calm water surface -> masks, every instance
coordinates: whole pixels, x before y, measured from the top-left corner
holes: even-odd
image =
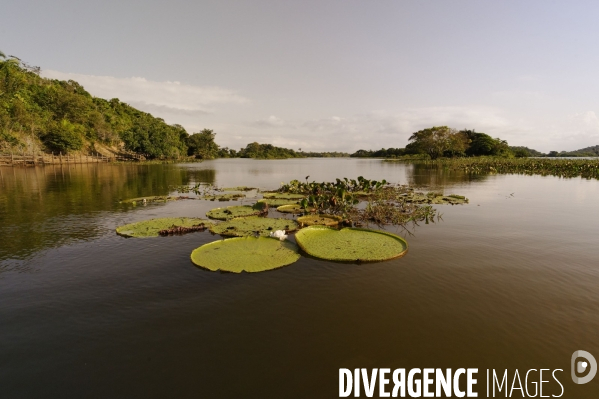
[[[0,398],[338,398],[338,368],[479,367],[479,397],[485,397],[485,369],[564,369],[556,374],[565,389],[565,398],[598,398],[599,378],[581,387],[570,380],[570,355],[579,348],[599,356],[599,181],[511,175],[475,176],[375,160],[321,159],[266,161],[233,159],[178,165],[77,165],[68,167],[0,168]],[[118,204],[118,199],[170,193],[169,186],[202,182],[225,186],[241,185],[273,188],[292,179],[320,181],[359,176],[431,187],[468,196],[469,206],[439,206],[443,221],[420,226],[405,234],[411,248],[404,258],[367,265],[339,264],[304,257],[289,267],[263,273],[238,275],[205,271],[190,264],[189,255],[194,248],[219,238],[207,232],[152,239],[124,239],[113,232],[118,225],[149,218],[169,216],[202,216],[219,202],[185,201],[135,207]],[[544,394],[560,394],[559,386],[547,383]]]

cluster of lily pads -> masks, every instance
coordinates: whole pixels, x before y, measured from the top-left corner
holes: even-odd
[[[295,180],[275,191],[263,193],[262,198],[252,205],[238,205],[212,209],[205,215],[210,219],[190,218],[164,218],[148,220],[118,227],[116,231],[120,235],[128,237],[149,237],[177,234],[207,229],[226,238],[203,245],[192,252],[191,259],[195,265],[214,271],[241,272],[256,272],[269,270],[292,264],[300,258],[300,249],[309,256],[330,261],[351,262],[375,262],[401,257],[407,252],[408,244],[402,237],[385,231],[360,228],[363,224],[386,224],[403,225],[409,222],[428,221],[434,216],[434,208],[429,204],[454,204],[467,203],[467,199],[457,195],[445,196],[441,193],[420,193],[409,187],[392,185],[384,181],[371,181],[360,177],[356,180],[340,179],[332,183],[301,183]],[[272,208],[289,216],[276,218],[268,217]],[[290,233],[294,233],[295,243],[286,239]],[[235,188],[227,191],[242,191]]]

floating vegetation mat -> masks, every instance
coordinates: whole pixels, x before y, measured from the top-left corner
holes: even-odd
[[[244,217],[262,214],[262,210],[256,208],[248,205],[242,205],[240,206],[231,206],[223,208],[216,208],[209,211],[205,214],[210,218],[220,220],[227,220],[240,217]]]
[[[241,218],[232,219],[217,225],[213,225],[210,229],[213,233],[225,236],[234,236],[238,237],[247,236],[253,236],[257,235],[267,237],[269,236],[271,232],[278,230],[293,231],[297,230],[299,226],[296,222],[290,219],[276,218],[252,217],[243,217]]]
[[[206,200],[215,201],[226,201],[237,200],[245,197],[245,194],[237,193],[233,194],[221,194],[205,195],[201,198]]]
[[[599,179],[599,159],[567,159],[545,158],[512,158],[490,157],[471,157],[469,158],[461,158],[439,159],[431,161],[418,162],[426,165],[443,167],[452,170],[460,170],[474,174],[485,173],[540,175],[548,175],[571,178],[576,177]]]
[[[300,226],[309,226],[316,225],[331,226],[335,226],[339,224],[342,219],[340,216],[332,215],[320,214],[315,215],[310,215],[302,216],[297,218],[297,222],[300,223]]]
[[[411,192],[405,195],[405,202],[409,203],[420,204],[452,204],[450,205],[463,204],[468,203],[468,199],[463,196],[453,194],[451,195],[445,196],[441,193],[432,192],[425,194],[423,193]]]
[[[244,272],[260,272],[274,269],[289,265],[297,261],[300,257],[298,247],[293,243],[276,239],[263,237],[241,237],[222,240],[206,244],[194,250],[191,254],[191,260],[196,265],[214,271],[222,271],[238,273]]]
[[[294,200],[296,201],[301,199],[305,197],[306,196],[302,194],[286,193],[282,193],[276,192],[274,193],[264,193],[263,196],[266,199],[281,199]]]
[[[116,229],[117,234],[127,237],[155,237],[162,235],[181,234],[196,231],[202,231],[213,224],[212,221],[196,218],[157,218],[129,224],[121,226]]]
[[[352,261],[369,262],[382,261],[399,257],[405,254],[408,248],[407,242],[402,238],[396,235],[382,231],[353,228],[344,228],[339,230],[323,226],[312,226],[300,230],[295,236],[298,245],[308,254],[318,258],[334,261]]]

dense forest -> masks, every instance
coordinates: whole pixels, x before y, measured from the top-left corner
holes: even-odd
[[[181,125],[169,125],[164,120],[130,106],[116,98],[110,100],[94,97],[76,82],[47,79],[40,77],[40,68],[31,66],[12,56],[8,57],[0,51],[0,150],[11,150],[31,152],[41,151],[66,153],[73,152],[95,152],[101,149],[134,153],[142,155],[149,159],[177,159],[190,156],[200,159],[223,157],[263,158],[268,159],[307,156],[296,151],[267,144],[251,143],[238,151],[219,147],[215,142],[215,134],[210,128],[190,135]]]

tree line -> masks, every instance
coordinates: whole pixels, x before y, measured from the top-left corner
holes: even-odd
[[[410,156],[424,157],[432,159],[443,157],[451,158],[456,157],[483,156],[522,157],[541,156],[545,155],[535,150],[524,147],[510,147],[506,141],[499,138],[493,138],[487,134],[468,129],[460,130],[454,129],[447,126],[436,126],[415,132],[411,135],[405,148],[394,148],[382,149],[374,151],[361,149],[349,156],[354,157],[375,157],[394,158]]]

